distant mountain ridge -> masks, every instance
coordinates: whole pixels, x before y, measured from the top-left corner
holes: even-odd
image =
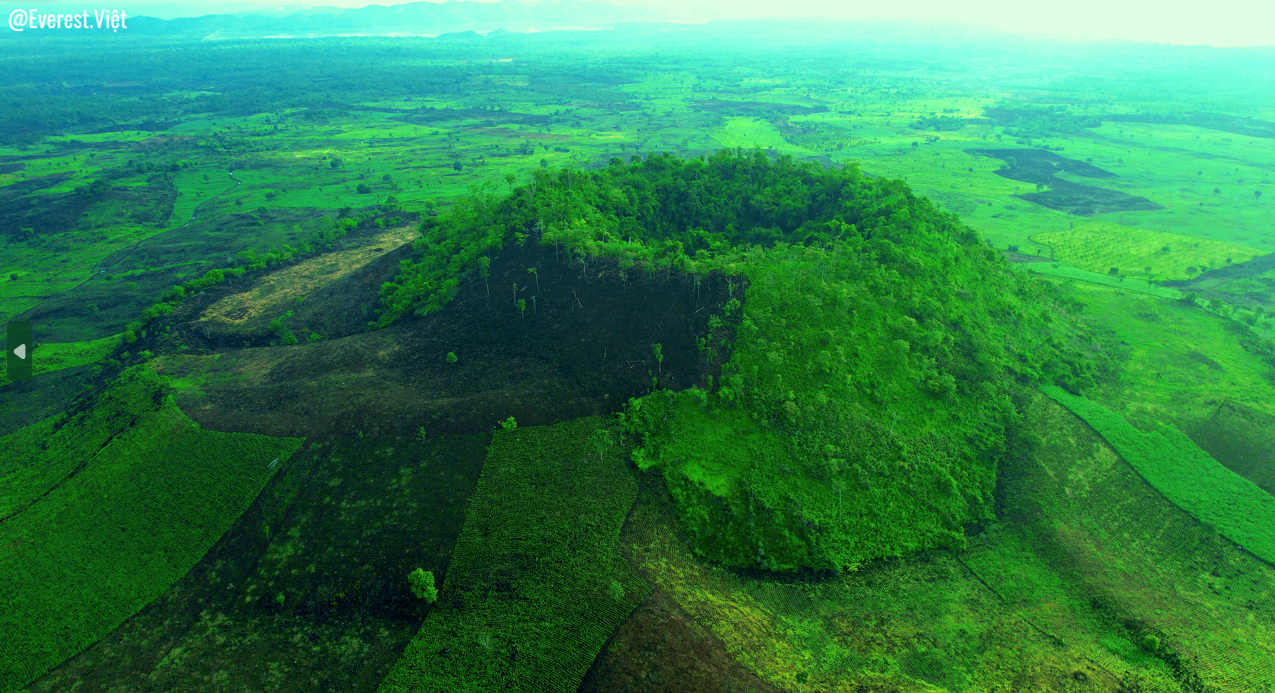
[[[667,21],[671,18],[667,10],[653,7],[615,5],[603,0],[556,0],[533,4],[512,0],[488,3],[451,0],[447,2],[416,2],[387,6],[376,5],[334,12],[292,14],[284,17],[259,15],[214,15],[166,20],[142,16],[130,20],[129,30],[148,34],[197,34],[227,36],[372,34],[432,34],[465,30],[486,31],[501,28],[512,31],[545,30],[560,28],[605,28],[624,22]]]

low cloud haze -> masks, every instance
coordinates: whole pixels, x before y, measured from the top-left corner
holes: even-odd
[[[1223,46],[1275,46],[1275,3],[1255,3],[1242,0],[1222,0],[1218,2],[1180,2],[1076,0],[1064,3],[1025,3],[1018,0],[981,0],[957,3],[928,0],[889,4],[800,0],[779,3],[772,0],[708,0],[693,4],[671,0],[613,0],[616,5],[653,7],[652,20],[671,18],[694,22],[785,17],[792,18],[834,17],[844,19],[885,19],[950,25],[1020,34],[1103,40],[1124,40]],[[334,0],[318,5],[282,4],[275,2],[122,2],[118,7],[135,15],[143,14],[167,19],[215,14],[262,14],[276,16],[295,14],[333,13],[370,4],[356,0]],[[81,8],[74,0],[40,4],[51,11],[58,7]]]

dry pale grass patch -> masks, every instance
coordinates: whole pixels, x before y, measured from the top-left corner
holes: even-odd
[[[323,254],[267,275],[255,283],[249,290],[225,297],[206,309],[200,317],[200,322],[213,323],[219,326],[241,326],[255,318],[274,316],[286,310],[285,306],[327,284],[355,272],[378,257],[414,239],[417,234],[415,227],[403,226],[385,231],[358,248]]]

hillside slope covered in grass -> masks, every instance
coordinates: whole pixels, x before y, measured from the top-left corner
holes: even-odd
[[[165,396],[162,379],[142,366],[126,372],[89,412],[35,425],[9,436],[12,470],[3,481],[17,491],[4,497],[6,514],[0,521],[0,642],[0,691],[14,691],[111,631],[181,578],[228,529],[303,440],[201,430]],[[33,436],[52,443],[47,448],[33,441]]]
[[[699,278],[722,272],[740,287],[699,345],[706,362],[730,352],[719,378],[683,393],[659,392],[633,402],[626,415],[626,432],[638,439],[637,465],[662,470],[697,551],[727,564],[777,570],[850,568],[875,557],[961,542],[963,524],[988,518],[996,467],[1015,414],[1007,394],[1012,383],[1051,382],[1077,390],[1089,386],[1107,362],[1075,316],[1078,309],[1041,281],[1016,274],[971,231],[897,181],[865,178],[855,166],[829,169],[762,154],[725,151],[704,159],[653,156],[627,165],[615,158],[604,171],[538,171],[531,185],[516,189],[504,200],[480,191],[440,221],[427,221],[413,260],[404,262],[397,281],[384,285],[382,325],[409,314],[433,313],[452,299],[463,276],[486,276],[492,258],[508,245],[535,242],[553,246],[583,270]]]
[[[1275,499],[1250,481],[1223,466],[1198,447],[1188,436],[1173,426],[1165,426],[1154,432],[1139,431],[1118,414],[1095,402],[1070,394],[1057,387],[1045,387],[1041,390],[1083,419],[1116,449],[1144,479],[1177,506],[1260,558],[1275,564]]]
[[[677,536],[675,510],[654,486],[644,486],[621,535],[621,549],[647,581],[677,602],[739,661],[768,683],[784,691],[1053,691],[1152,691],[1183,693],[1266,690],[1275,675],[1275,570],[1240,549],[1159,494],[1085,422],[1034,389],[1014,395],[1023,418],[998,473],[998,521],[971,535],[967,551],[929,551],[902,558],[876,561],[855,572],[815,580],[731,570],[694,556]]]
[[[601,421],[588,417],[547,427],[529,427],[495,433],[438,599],[414,638],[378,689],[382,693],[426,691],[483,691],[574,692],[611,633],[649,593],[649,588],[617,552],[617,537],[638,492],[635,476],[617,456],[597,455],[588,443]]]

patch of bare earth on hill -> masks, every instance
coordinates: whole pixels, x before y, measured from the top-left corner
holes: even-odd
[[[264,330],[270,321],[297,307],[297,299],[303,299],[318,289],[348,276],[385,254],[413,240],[418,234],[414,227],[405,226],[383,231],[359,247],[320,255],[264,276],[247,291],[226,296],[207,308],[191,326],[194,329],[215,333],[236,332],[251,332]]]
[[[626,400],[658,388],[682,389],[717,381],[726,353],[730,327],[717,329],[711,350],[700,348],[710,320],[731,297],[743,298],[743,280],[721,276],[699,278],[662,272],[622,271],[613,262],[592,260],[588,265],[557,258],[553,247],[510,248],[492,263],[489,278],[469,277],[445,309],[425,317],[412,317],[386,329],[357,333],[368,323],[367,306],[375,303],[388,255],[315,292],[289,325],[304,341],[308,326],[324,319],[349,336],[293,345],[240,349],[238,341],[205,335],[196,323],[172,323],[171,350],[183,345],[192,356],[168,352],[157,366],[175,382],[178,405],[201,425],[212,430],[254,432],[278,436],[347,435],[445,435],[486,431],[513,415],[520,425],[541,425],[613,411]],[[655,344],[660,344],[662,360],[655,359]]]

